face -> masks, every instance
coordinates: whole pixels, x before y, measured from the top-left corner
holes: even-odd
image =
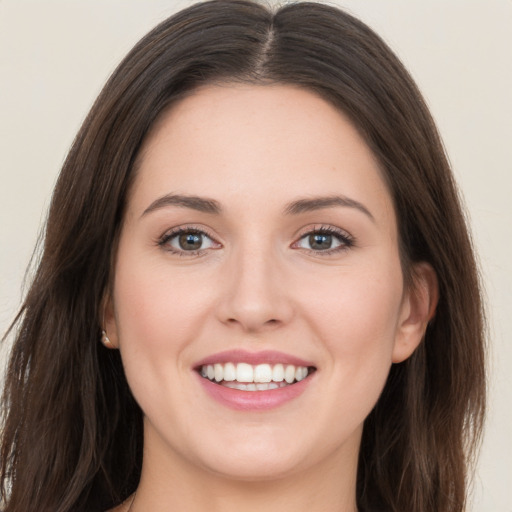
[[[363,423],[379,397],[392,363],[405,359],[421,340],[416,303],[404,286],[398,250],[397,225],[392,202],[374,156],[347,118],[317,95],[291,86],[228,85],[202,88],[170,109],[153,129],[140,154],[138,172],[130,196],[120,238],[113,290],[107,313],[107,331],[112,342],[119,347],[130,387],[145,416],[145,462],[241,479],[274,478],[334,463],[355,468]]]

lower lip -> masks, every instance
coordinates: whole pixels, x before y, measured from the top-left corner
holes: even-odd
[[[234,389],[215,383],[197,374],[201,384],[205,390],[213,399],[222,404],[233,409],[247,411],[262,411],[276,408],[296,398],[304,392],[311,382],[313,375],[310,375],[299,382],[280,388],[262,391],[246,391]]]

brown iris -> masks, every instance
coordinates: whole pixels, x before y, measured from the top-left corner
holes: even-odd
[[[318,250],[326,250],[331,248],[332,244],[332,235],[319,233],[309,235],[309,242],[311,249]]]
[[[188,232],[187,233],[183,233],[179,235],[179,245],[181,249],[186,250],[197,250],[201,248],[202,242],[202,236],[200,233]]]

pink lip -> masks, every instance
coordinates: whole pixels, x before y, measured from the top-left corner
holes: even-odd
[[[264,411],[278,407],[296,398],[303,393],[314,379],[315,373],[310,375],[301,381],[278,389],[262,391],[246,391],[233,389],[220,385],[202,377],[197,372],[197,377],[206,392],[216,401],[232,409],[243,411]]]
[[[253,365],[266,363],[271,364],[278,364],[278,363],[309,367],[314,365],[313,363],[285,353],[276,351],[268,351],[251,352],[239,349],[225,351],[214,354],[200,361],[196,364],[195,369],[205,365],[211,365],[217,363],[223,364],[229,362],[237,363],[242,362]]]
[[[197,377],[206,392],[219,403],[236,410],[249,411],[263,411],[280,406],[292,400],[302,394],[314,379],[315,372],[299,382],[277,389],[262,391],[246,391],[229,388],[204,378],[196,371]],[[239,349],[220,352],[207,357],[198,362],[195,366],[195,370],[199,370],[203,366],[231,362],[236,364],[242,362],[253,365],[268,363],[310,367],[314,366],[312,362],[278,351],[265,351],[253,352]]]

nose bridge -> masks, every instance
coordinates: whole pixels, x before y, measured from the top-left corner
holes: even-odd
[[[284,275],[279,257],[270,240],[259,237],[249,237],[235,247],[226,264],[226,285],[223,289],[220,309],[221,319],[225,322],[239,325],[248,331],[255,331],[287,322],[291,318],[292,308],[284,284]]]

